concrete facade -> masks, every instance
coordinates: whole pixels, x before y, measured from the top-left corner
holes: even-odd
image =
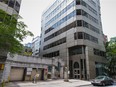
[[[69,77],[71,78],[80,79],[90,79],[94,78],[98,75],[102,74],[103,73],[102,68],[101,70],[103,64],[106,63],[105,55],[105,51],[103,33],[101,19],[100,4],[99,0],[55,0],[43,13],[42,18],[42,22],[41,39],[41,43],[42,43],[40,47],[40,56],[47,57],[54,57],[63,59],[65,61],[65,65],[70,73]],[[74,67],[75,65],[75,69]]]
[[[14,14],[18,14],[20,9],[21,1],[22,0],[7,0],[9,1],[5,0],[7,1],[1,0],[0,1],[0,9],[4,10],[6,12],[11,15]]]
[[[47,74],[51,74],[49,75],[53,74],[52,71],[48,71],[48,67],[51,66],[53,69],[53,66],[58,67],[57,63],[60,62],[61,66],[60,65],[60,70],[59,75],[60,73],[61,78],[63,78],[62,68],[64,67],[64,62],[62,60],[58,60],[54,59],[53,61],[53,59],[41,58],[30,57],[18,55],[9,55],[8,53],[7,57],[7,61],[6,59],[4,70],[2,76],[2,80],[7,81],[5,82],[9,81],[17,81],[16,76],[17,73],[19,73],[18,76],[20,73],[19,69],[20,70],[21,70],[20,68],[24,69],[23,70],[23,74],[22,79],[19,80],[24,81],[26,81],[31,80],[29,81],[33,80],[35,74],[38,74],[36,73],[40,74],[39,80],[46,80],[47,78]],[[54,67],[54,79],[55,77],[55,72],[57,71]],[[14,76],[16,77],[12,80],[13,76]],[[12,70],[16,70],[14,71],[12,73]],[[13,74],[15,75],[12,76],[12,74]],[[30,69],[32,70],[27,70]]]

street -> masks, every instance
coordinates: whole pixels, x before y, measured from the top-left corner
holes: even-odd
[[[90,84],[91,85],[87,85],[75,86],[78,87],[101,87],[99,86],[94,86]],[[116,87],[116,83],[112,84],[114,85],[104,86],[105,87]],[[103,87],[103,86],[102,85],[102,87]]]
[[[40,81],[36,83],[28,82],[11,82],[5,85],[7,86],[4,87],[97,87],[99,86],[95,86],[91,85],[91,82],[89,81],[80,80],[70,79],[69,82],[64,82],[64,80],[62,79],[58,80],[52,80],[44,81]],[[108,86],[104,86],[107,87],[116,87],[116,83],[113,84],[115,85]]]

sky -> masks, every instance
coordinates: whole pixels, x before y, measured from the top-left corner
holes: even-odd
[[[53,3],[54,0],[22,0],[20,11],[20,14],[23,18],[24,19],[20,21],[22,21],[29,27],[25,29],[27,29],[33,33],[34,35],[34,37],[39,36],[41,32],[41,16],[43,11],[52,3]],[[108,41],[109,39],[110,38],[116,36],[116,9],[115,11],[116,7],[116,0],[100,0],[101,6],[101,11],[102,25],[104,34],[108,36]],[[33,37],[28,37],[22,42],[25,43],[31,42]]]

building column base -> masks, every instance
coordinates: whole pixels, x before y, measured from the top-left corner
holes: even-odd
[[[69,80],[68,79],[64,79],[64,82],[69,82]]]

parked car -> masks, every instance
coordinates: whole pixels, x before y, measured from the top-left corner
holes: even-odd
[[[101,86],[109,85],[113,85],[114,82],[113,79],[107,76],[100,76],[96,77],[93,81],[92,79],[91,84],[96,85],[103,85]]]

